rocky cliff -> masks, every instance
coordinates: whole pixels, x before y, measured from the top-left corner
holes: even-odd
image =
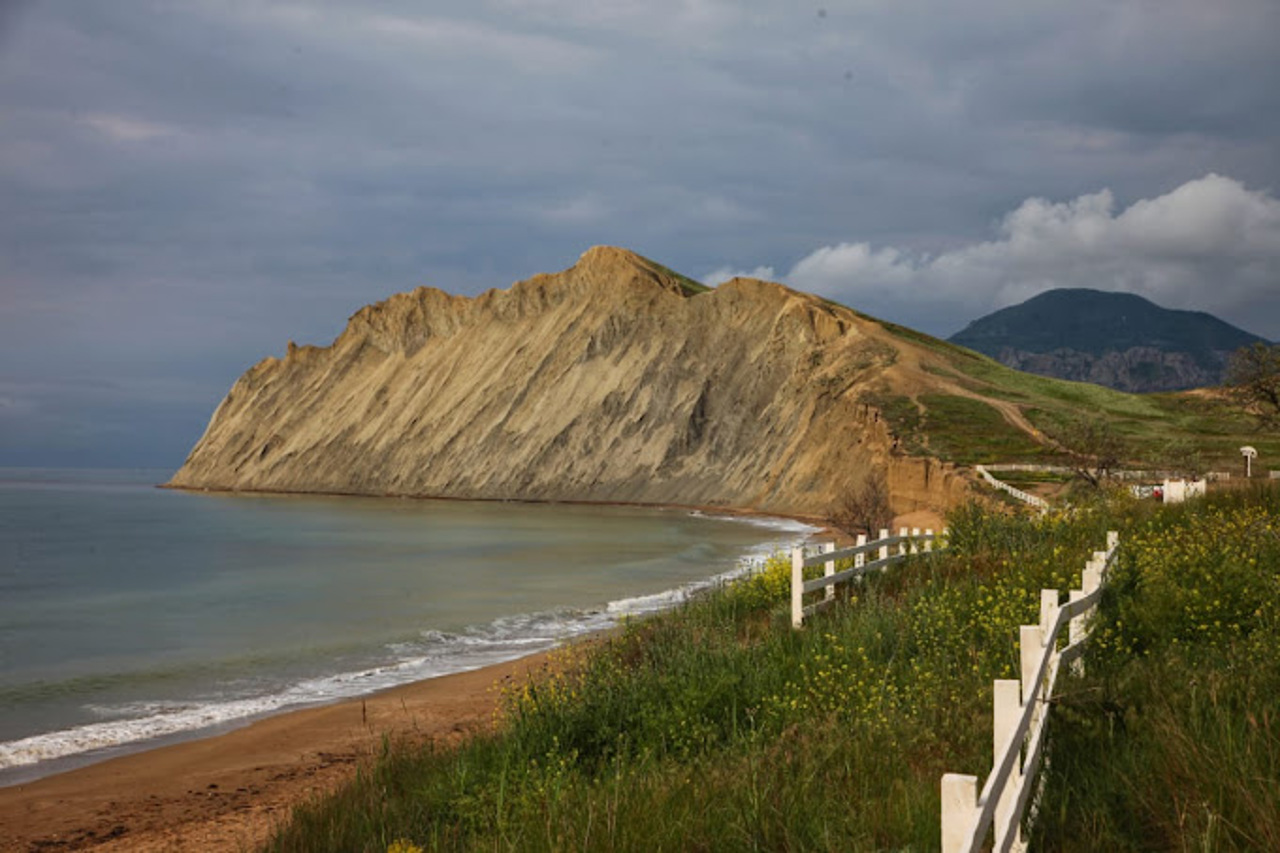
[[[330,347],[289,347],[284,359],[266,358],[237,380],[171,485],[182,488],[717,505],[801,514],[825,515],[837,495],[875,471],[889,472],[899,512],[951,503],[965,489],[961,478],[934,462],[891,458],[892,439],[877,411],[860,401],[863,391],[897,369],[902,344],[865,316],[779,285],[740,277],[708,291],[626,250],[597,246],[567,270],[467,299],[424,287],[363,308]]]

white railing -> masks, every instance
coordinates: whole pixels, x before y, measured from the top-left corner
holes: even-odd
[[[986,466],[980,465],[975,465],[975,471],[990,485],[1011,495],[1018,500],[1043,510],[1048,509],[1048,503],[1043,499],[1012,486],[998,479],[991,474]],[[1000,466],[1004,469],[1011,470],[1040,470],[1031,466]]]
[[[807,555],[803,546],[792,549],[791,604],[792,624],[794,628],[801,628],[806,617],[834,603],[836,585],[857,579],[874,570],[884,570],[890,565],[912,554],[931,551],[936,538],[932,529],[925,530],[901,528],[898,536],[890,536],[888,529],[881,529],[879,539],[868,542],[865,534],[859,534],[855,545],[837,551],[834,541],[821,545],[819,551]],[[805,568],[824,564],[824,576],[809,580],[804,579]],[[820,590],[825,591],[823,599],[813,604],[804,605],[804,595]],[[853,559],[852,568],[837,572],[835,568],[838,561]],[[875,555],[869,562],[867,555]]]
[[[941,780],[941,850],[945,853],[982,850],[989,830],[994,830],[993,851],[1024,850],[1021,823],[1037,787],[1037,774],[1042,758],[1050,700],[1062,663],[1074,661],[1073,670],[1083,672],[1083,662],[1078,660],[1087,639],[1088,621],[1101,597],[1103,584],[1118,552],[1118,532],[1108,532],[1106,552],[1095,552],[1082,574],[1081,589],[1071,590],[1068,604],[1060,604],[1058,590],[1042,590],[1039,624],[1020,628],[1021,678],[994,681],[993,768],[979,793],[976,776],[948,773]],[[1068,628],[1067,645],[1059,650],[1057,637],[1064,626]]]

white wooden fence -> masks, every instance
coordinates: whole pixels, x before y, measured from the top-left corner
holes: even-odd
[[[1000,490],[1004,491],[1020,501],[1043,510],[1047,510],[1049,505],[1044,499],[1019,489],[993,476],[985,465],[975,465],[975,470],[987,483]],[[1044,470],[1048,466],[1000,466],[1006,470]]]
[[[1071,590],[1068,604],[1060,604],[1058,590],[1042,590],[1039,624],[1020,628],[1021,679],[998,680],[994,682],[993,768],[979,793],[975,776],[947,773],[941,779],[941,848],[944,853],[982,850],[989,831],[994,831],[993,851],[1025,850],[1021,829],[1024,814],[1038,789],[1037,774],[1041,761],[1051,697],[1062,663],[1073,663],[1075,671],[1083,671],[1079,658],[1087,638],[1088,622],[1102,593],[1102,586],[1118,552],[1118,532],[1107,533],[1107,551],[1095,553],[1083,571],[1081,589]],[[1068,629],[1067,645],[1059,650],[1057,637],[1065,625]]]
[[[853,547],[837,550],[834,542],[822,544],[818,552],[806,555],[804,547],[795,547],[792,552],[791,605],[792,624],[794,628],[802,628],[805,617],[819,611],[834,602],[836,585],[860,578],[870,571],[881,570],[911,554],[931,551],[936,537],[932,529],[925,530],[901,528],[897,536],[890,536],[888,529],[882,529],[878,539],[868,543],[866,534],[859,534]],[[804,579],[805,568],[824,564],[824,576],[809,580]],[[819,602],[805,606],[804,595],[824,589],[824,596]],[[836,562],[851,559],[855,562],[851,568],[836,573]],[[867,555],[875,555],[869,562]]]

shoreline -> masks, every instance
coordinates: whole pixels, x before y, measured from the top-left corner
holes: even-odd
[[[387,492],[383,493],[312,490],[305,491],[276,489],[244,489],[181,485],[166,482],[153,484],[157,489],[198,494],[296,497],[337,497],[504,504],[514,503],[541,506],[597,506],[697,512],[710,516],[775,519],[799,523],[826,530],[830,519],[819,515],[771,511],[725,505],[712,505],[642,502],[614,500],[461,497]]]
[[[334,789],[379,752],[385,737],[453,744],[492,727],[504,684],[519,681],[548,665],[550,652],[544,651],[506,662],[402,685],[362,697],[272,715],[226,732],[123,755],[0,789],[0,848],[29,851],[94,849],[103,851],[242,850],[260,846],[278,824],[288,819],[294,806]]]
[[[134,721],[77,724],[62,730],[22,735],[0,746],[0,755],[6,765],[0,772],[0,790],[69,772],[102,761],[189,740],[214,737],[264,717],[370,695],[378,691],[512,659],[572,642],[614,626],[619,619],[670,606],[693,590],[742,571],[746,563],[739,559],[736,566],[725,564],[724,570],[707,574],[708,565],[694,566],[695,575],[649,593],[631,593],[588,604],[577,604],[551,626],[535,626],[543,642],[530,643],[513,640],[504,633],[492,638],[481,630],[482,638],[494,641],[477,651],[470,642],[459,648],[442,640],[445,647],[428,649],[427,665],[410,658],[371,659],[364,664],[370,670],[331,672],[328,668],[311,680],[342,682],[335,687],[320,685],[293,697],[287,683],[279,690],[262,695],[236,696],[208,707],[217,713],[207,713],[203,705],[153,726],[123,726]],[[759,544],[742,553],[754,561],[775,538],[808,538],[818,532],[815,526],[784,517],[713,510],[707,517],[760,528]],[[311,497],[314,493],[273,493],[286,500]],[[678,514],[699,514],[674,506],[665,509]],[[539,610],[514,616],[544,615]],[[371,683],[360,685],[367,676]]]
[[[276,825],[288,819],[294,806],[337,787],[380,751],[384,737],[405,737],[451,744],[491,727],[500,698],[499,685],[546,666],[551,651],[541,651],[480,668],[422,679],[361,696],[269,714],[239,726],[140,749],[0,788],[0,850],[95,850],[253,849],[265,841]],[[811,528],[804,538],[822,538],[833,533],[817,519],[717,506],[604,503],[609,506],[630,506],[703,513],[712,516],[799,522]],[[609,628],[561,641],[556,648],[608,634]],[[324,492],[221,492],[306,497]],[[534,504],[602,504],[572,501],[519,501]],[[449,500],[417,496],[349,495],[354,496]],[[174,490],[219,493],[211,490],[163,486]]]
[[[0,787],[0,850],[251,850],[262,844],[277,825],[290,817],[293,806],[338,787],[379,752],[386,737],[453,743],[491,727],[500,699],[499,685],[545,666],[553,649],[606,636],[616,625],[562,639],[555,647],[470,670],[434,676],[335,701],[271,713],[242,724],[148,745]],[[713,507],[667,506],[662,508],[731,518],[794,523],[798,518]],[[805,539],[819,534],[817,527],[808,521]],[[309,496],[295,491],[280,496]]]

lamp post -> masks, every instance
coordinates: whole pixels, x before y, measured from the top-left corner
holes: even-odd
[[[1251,446],[1241,446],[1240,451],[1246,460],[1246,478],[1251,478],[1251,464],[1253,459],[1257,457],[1257,452],[1255,448]]]

